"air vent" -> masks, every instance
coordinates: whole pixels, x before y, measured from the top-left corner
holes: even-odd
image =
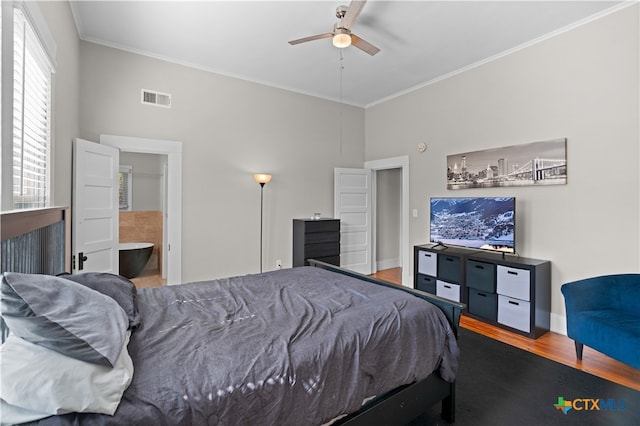
[[[142,98],[141,100],[143,104],[159,106],[169,108],[171,107],[171,95],[163,93],[142,89]]]

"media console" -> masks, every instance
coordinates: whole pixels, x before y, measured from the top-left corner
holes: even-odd
[[[446,247],[429,244],[414,246],[414,288],[452,300],[467,304],[465,315],[535,339],[550,330],[551,289],[551,267],[549,261],[525,258],[454,247]]]

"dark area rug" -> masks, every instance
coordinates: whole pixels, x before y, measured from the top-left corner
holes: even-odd
[[[640,426],[640,392],[538,356],[465,329],[460,329],[461,358],[456,389],[456,417],[454,426],[482,426],[573,425]],[[450,425],[440,417],[440,406],[437,405],[425,416],[411,423],[412,426],[423,425]],[[555,407],[559,402],[559,398],[576,406],[565,413]]]

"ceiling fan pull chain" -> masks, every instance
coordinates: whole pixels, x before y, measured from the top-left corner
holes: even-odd
[[[339,78],[339,98],[340,102],[339,121],[339,148],[340,154],[342,154],[343,142],[343,74],[344,66],[343,61],[344,59],[343,50],[339,48],[339,60],[340,58],[339,65],[340,66],[339,73],[340,71]]]

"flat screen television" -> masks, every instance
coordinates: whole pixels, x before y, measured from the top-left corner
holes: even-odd
[[[480,198],[444,197],[440,198],[432,197],[430,201],[430,242],[448,246],[448,245],[510,253],[515,253],[515,197],[484,197]]]

